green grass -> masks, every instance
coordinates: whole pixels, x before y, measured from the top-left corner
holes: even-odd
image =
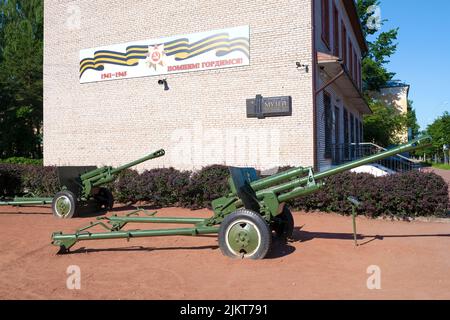
[[[432,167],[434,168],[446,170],[450,170],[450,165],[446,164],[441,164],[433,163]]]

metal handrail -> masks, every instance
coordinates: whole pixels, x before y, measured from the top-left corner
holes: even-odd
[[[363,143],[359,143],[359,145],[368,145],[373,146],[382,151],[386,151],[389,150],[385,148],[378,145],[374,143],[366,142],[361,142]],[[416,163],[416,164],[420,162],[413,159],[408,158],[402,155],[399,154],[395,156],[398,157],[410,162]],[[352,145],[357,145],[356,143],[352,143]]]
[[[331,154],[334,165],[338,165],[368,156],[383,152],[390,150],[373,143],[363,142],[360,143],[336,144],[332,146],[332,150]],[[397,155],[375,162],[397,172],[411,171],[419,168],[420,166],[419,162],[413,160],[399,154]]]

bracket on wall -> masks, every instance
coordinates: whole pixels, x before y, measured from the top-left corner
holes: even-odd
[[[326,83],[319,89],[316,91],[316,95],[320,93],[320,92],[324,90],[338,79],[343,75],[344,75],[344,70],[342,70],[342,71]]]
[[[255,109],[256,117],[259,119],[264,119],[265,117],[262,109],[263,107],[263,99],[262,95],[256,95],[255,102]]]

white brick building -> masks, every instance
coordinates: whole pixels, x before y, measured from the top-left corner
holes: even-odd
[[[133,160],[159,148],[167,150],[165,157],[140,165],[139,169],[167,166],[189,169],[215,163],[239,166],[254,166],[264,170],[278,165],[315,166],[321,169],[333,164],[334,145],[362,141],[362,115],[371,111],[361,96],[360,58],[366,47],[353,0],[310,0],[244,1],[226,0],[168,1],[77,0],[46,0],[45,5],[44,95],[44,161],[46,165],[117,165]],[[153,39],[233,28],[240,26],[249,26],[249,64],[243,66],[85,83],[80,83],[80,50]],[[246,101],[257,95],[267,97],[290,96],[292,100],[292,114],[286,117],[247,118]],[[104,69],[86,71],[92,74],[99,72],[105,75],[112,66],[103,62]],[[169,91],[157,83],[166,78]],[[124,67],[124,72],[135,67]]]

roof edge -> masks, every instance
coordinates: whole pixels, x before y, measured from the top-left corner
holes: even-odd
[[[354,0],[343,0],[344,6],[346,10],[350,20],[352,26],[357,38],[359,46],[360,46],[361,50],[364,54],[368,52],[368,47],[367,42],[364,35],[362,25],[358,15],[356,4],[355,4]]]

